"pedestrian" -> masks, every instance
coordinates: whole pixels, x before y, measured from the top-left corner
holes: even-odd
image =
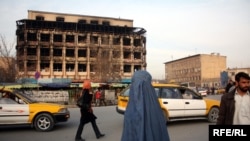
[[[225,93],[228,93],[230,88],[233,86],[234,81],[230,79],[228,83],[225,88]]]
[[[85,124],[91,122],[93,130],[94,130],[97,139],[98,139],[104,136],[106,134],[102,134],[99,129],[96,123],[96,121],[97,117],[94,115],[93,110],[91,105],[93,96],[93,93],[91,93],[91,87],[83,88],[82,97],[83,95],[82,105],[83,105],[80,109],[81,114],[80,121],[75,137],[75,141],[85,141],[85,139],[82,139],[81,135]],[[86,84],[89,86],[92,84]],[[91,83],[87,81],[86,83]]]
[[[239,125],[250,124],[250,99],[249,90],[250,82],[250,78],[248,74],[244,72],[240,72],[235,75],[236,88],[229,92],[230,93],[224,94],[221,98],[221,100],[219,112],[219,116],[216,124],[221,125]]]
[[[103,89],[99,92],[101,93],[100,98],[100,107],[102,105],[106,106],[105,95],[105,90]]]
[[[122,134],[121,141],[170,141],[169,136],[166,124],[166,120],[164,116],[154,89],[151,83],[152,79],[151,75],[147,71],[141,70],[135,72],[132,78],[132,82],[130,86],[129,100],[124,117],[123,130]]]
[[[100,106],[100,102],[101,92],[99,87],[95,93],[95,106]]]

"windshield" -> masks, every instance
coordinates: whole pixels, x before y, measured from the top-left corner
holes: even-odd
[[[25,93],[21,90],[15,90],[14,93],[16,93],[17,96],[21,96],[23,99],[29,103],[33,103],[38,102],[30,96],[28,96],[30,95]]]

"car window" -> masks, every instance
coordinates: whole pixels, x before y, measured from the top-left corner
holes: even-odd
[[[130,89],[126,89],[123,94],[123,96],[129,96],[129,93]]]
[[[162,88],[162,91],[160,97],[163,98],[177,99],[182,98],[181,94],[177,88],[173,88],[169,87],[170,88]]]
[[[0,98],[0,104],[19,104],[17,102],[12,99],[8,98]]]
[[[157,96],[158,98],[160,94],[160,88],[154,88]]]

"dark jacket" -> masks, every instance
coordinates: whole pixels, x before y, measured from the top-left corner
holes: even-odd
[[[235,100],[234,98],[236,89],[235,89],[230,92],[225,94],[221,97],[221,100],[219,112],[219,116],[217,120],[217,125],[231,125],[233,124],[233,120],[235,109]]]
[[[96,119],[97,117],[94,115],[92,110],[91,107],[92,96],[94,95],[90,94],[88,89],[84,89],[83,94],[83,104],[85,104],[89,105],[89,108],[86,109],[85,107],[81,107],[80,112],[81,110],[81,119],[83,123],[87,123],[91,121]]]

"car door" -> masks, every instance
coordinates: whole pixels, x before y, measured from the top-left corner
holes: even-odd
[[[1,125],[6,124],[23,124],[28,122],[29,116],[29,108],[28,104],[20,104],[20,99],[12,94],[10,98],[0,98],[0,123]]]
[[[167,109],[169,118],[177,117],[181,117],[184,116],[184,109],[185,107],[184,102],[177,88],[171,87],[163,87],[165,88],[161,88],[161,91],[159,96],[161,100],[160,100],[166,109]]]
[[[184,103],[184,106],[185,112],[184,112],[186,117],[191,116],[204,116],[206,111],[206,104],[202,97],[194,92],[195,91],[193,91],[189,89],[181,88],[179,89],[183,89],[179,91],[182,92],[183,99]]]

